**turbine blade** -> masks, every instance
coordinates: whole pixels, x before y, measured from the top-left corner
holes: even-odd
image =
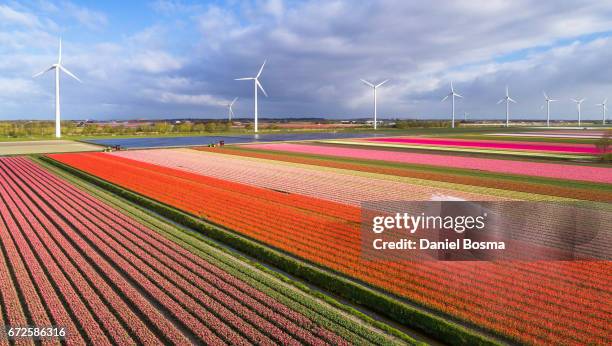
[[[451,93],[455,93],[454,92],[453,82],[451,80],[450,85],[451,89]]]
[[[454,96],[461,98],[463,98],[463,96],[457,93],[453,93]]]
[[[439,102],[444,102],[447,98],[448,100],[448,98],[450,94],[448,95],[447,95]]]
[[[515,100],[509,97],[508,98],[508,99],[510,102],[517,103]]]
[[[505,98],[500,100],[496,103],[499,104],[500,104],[506,100]]]
[[[375,87],[375,85],[363,79],[361,79],[362,82],[367,85],[373,88]]]
[[[61,70],[79,82],[83,83],[82,82],[78,77],[61,65],[59,65],[60,70]]]
[[[236,96],[230,104],[230,107],[234,105],[233,104],[238,100],[238,96],[237,98]]]
[[[571,100],[576,103],[578,103],[578,100],[572,98]]]
[[[256,78],[250,77],[246,77],[242,78],[239,78],[235,79],[236,81],[249,80],[253,80]]]
[[[53,65],[48,68],[32,76],[32,78],[35,78],[45,73],[54,69],[56,67]]]
[[[388,80],[388,79],[384,81],[375,86],[376,88],[377,86],[377,88],[381,86],[390,80]]]
[[[607,104],[608,98],[605,98],[603,102],[601,103],[606,104]]]
[[[259,88],[263,93],[267,98],[268,96],[268,95],[264,89],[262,85],[259,81],[260,80],[255,79],[256,83]]]
[[[267,59],[265,60],[264,61],[255,78],[259,78],[262,73],[262,72],[267,61]]]
[[[509,89],[507,85],[506,88],[506,97],[509,97]]]
[[[546,100],[549,100],[549,98],[546,92],[544,91],[543,90],[543,94]]]

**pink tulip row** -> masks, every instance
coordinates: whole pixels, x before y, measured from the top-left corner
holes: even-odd
[[[472,147],[478,148],[497,149],[522,150],[546,152],[578,153],[585,154],[598,154],[599,152],[595,146],[591,145],[568,143],[544,143],[534,142],[512,141],[484,140],[470,140],[460,139],[438,138],[414,137],[416,138],[396,137],[390,137],[388,138],[369,138],[364,141],[388,143],[409,144],[441,146]]]
[[[436,196],[450,196],[467,200],[501,200],[501,197],[469,192],[465,192],[442,188],[403,183],[380,179],[306,168],[283,164],[246,159],[229,155],[221,155],[199,151],[180,149],[160,149],[156,150],[144,150],[115,152],[113,155],[217,178],[230,181],[323,199],[356,206],[360,206],[362,202],[368,201],[401,200],[430,200]]]
[[[25,239],[34,245],[36,255],[43,259],[46,266],[59,274],[51,276],[65,299],[70,299],[69,306],[78,318],[80,324],[107,331],[97,333],[99,339],[108,336],[118,343],[129,343],[133,336],[145,344],[155,340],[157,334],[164,334],[171,341],[187,339],[144,299],[139,291],[148,292],[149,297],[154,297],[160,305],[195,336],[208,343],[259,344],[322,344],[340,340],[336,335],[313,324],[306,318],[177,245],[44,171],[29,161],[21,158],[1,159],[0,165],[5,168],[0,182],[16,192],[18,197],[5,211],[22,209],[26,218],[41,221],[32,225],[33,229],[26,229],[25,223],[14,227],[23,229]],[[130,309],[125,307],[124,299],[135,305],[146,318],[143,322]],[[93,263],[108,279],[115,288],[106,285],[89,263]],[[121,277],[120,271],[140,287],[135,289]],[[88,282],[94,282],[102,294],[99,296],[92,292]],[[126,332],[117,321],[119,317],[131,330]],[[93,342],[95,334],[84,331]],[[84,299],[77,297],[76,286]],[[117,319],[112,315],[111,310],[118,312]],[[57,255],[63,251],[69,256]]]
[[[491,159],[468,157],[461,157],[449,155],[425,154],[394,151],[325,146],[284,143],[275,143],[271,144],[259,144],[249,145],[250,148],[330,156],[336,156],[360,159],[387,161],[405,163],[478,170],[500,173],[535,176],[560,179],[579,180],[606,183],[612,183],[612,168],[547,163]]]

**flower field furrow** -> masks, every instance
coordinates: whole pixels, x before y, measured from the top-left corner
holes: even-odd
[[[326,266],[393,292],[403,295],[430,307],[444,311],[466,320],[523,340],[536,343],[555,342],[574,344],[609,341],[610,335],[605,326],[610,316],[609,306],[601,305],[602,298],[610,295],[610,289],[596,283],[575,264],[568,265],[571,271],[576,271],[574,277],[560,278],[558,274],[547,275],[543,267],[533,263],[477,263],[471,264],[426,262],[418,263],[381,263],[363,262],[359,256],[359,230],[353,216],[359,212],[357,207],[339,206],[343,213],[331,215],[321,212],[326,208],[335,210],[337,203],[320,201],[312,210],[305,209],[307,204],[300,201],[301,195],[293,195],[282,203],[285,194],[196,175],[167,168],[103,154],[81,154],[77,155],[50,155],[55,159],[135,191],[205,218],[301,257]],[[604,277],[610,278],[610,272],[603,266]]]
[[[418,144],[440,146],[473,147],[478,148],[506,149],[515,150],[521,150],[549,152],[575,153],[590,154],[597,154],[600,152],[592,145],[568,143],[544,143],[532,142],[510,141],[484,140],[471,140],[443,138],[429,138],[423,137],[417,138],[395,137],[387,138],[371,138],[363,140],[364,141],[387,143],[412,144]]]
[[[123,301],[117,294],[118,293],[128,298],[134,306],[137,306],[148,320],[159,328],[164,334],[172,336],[176,340],[187,340],[165,320],[161,314],[151,306],[149,302],[142,298],[136,290],[116,272],[96,253],[85,247],[86,251],[93,255],[92,260],[102,271],[115,287],[109,287],[96,271],[67,240],[49,221],[51,220],[69,234],[73,232],[70,226],[57,214],[46,206],[45,202],[37,197],[32,191],[28,191],[29,195],[33,202],[41,208],[49,218],[46,222],[46,229],[49,234],[78,265],[81,272],[101,290],[109,303],[122,318],[140,338],[142,342],[152,342],[154,337],[142,322]],[[77,246],[81,243],[87,246],[80,237],[76,237]],[[29,171],[33,171],[30,163]]]
[[[173,242],[44,170],[29,160],[17,157],[0,159],[0,238],[1,242],[0,267],[0,293],[3,299],[0,309],[12,308],[7,318],[19,325],[61,325],[69,328],[67,344],[155,344],[160,343],[187,344],[194,340],[210,344],[314,345],[347,344],[343,338],[225,272]],[[49,339],[42,344],[57,344],[59,340]],[[30,344],[31,340],[24,339],[16,344]],[[10,276],[14,271],[16,281]]]
[[[253,148],[276,151],[347,157],[371,160],[377,160],[425,165],[468,169],[502,173],[543,177],[572,180],[580,180],[603,183],[612,183],[612,168],[534,162],[464,157],[445,155],[424,154],[394,151],[326,146],[283,143],[277,144],[256,144],[247,146]]]
[[[41,292],[40,296],[29,275],[29,272],[25,264],[36,259],[26,258],[22,259],[18,249],[18,245],[13,240],[10,233],[15,226],[9,210],[6,204],[2,203],[0,206],[0,214],[4,218],[6,227],[0,228],[0,238],[7,256],[9,264],[13,269],[16,279],[17,288],[25,298],[22,302],[22,306],[29,314],[30,318],[25,325],[33,324],[43,326],[48,326],[52,325],[49,317],[43,305],[42,301],[49,292]],[[74,328],[68,332],[77,333]]]
[[[27,216],[29,220],[37,220],[41,223],[34,223],[36,233],[67,276],[79,290],[83,299],[87,301],[92,312],[96,314],[98,321],[105,326],[108,333],[112,335],[115,342],[122,343],[130,343],[131,339],[114,314],[118,315],[133,330],[135,335],[143,342],[151,342],[155,341],[155,336],[107,284],[91,267],[70,245],[56,243],[46,231],[57,228],[36,207],[33,201],[21,194],[21,199],[15,199],[16,203],[24,202],[29,208],[19,208],[28,212]],[[27,187],[18,178],[13,175],[13,181],[25,191]],[[101,292],[100,296],[95,292],[92,286]],[[113,308],[112,312],[107,308],[106,304]],[[19,172],[16,163],[14,171]],[[67,250],[61,248],[62,245],[67,246]],[[75,265],[68,259],[74,260]],[[7,170],[9,174],[14,173]]]
[[[41,265],[45,266],[50,276],[39,274],[43,278],[49,278],[53,280],[63,296],[62,299],[77,318],[81,325],[80,329],[87,337],[90,343],[97,345],[104,345],[110,342],[90,312],[67,279],[40,242],[34,232],[25,219],[20,213],[16,212],[13,215],[24,233],[18,232],[19,228],[15,228],[13,233],[20,243],[24,244],[28,244],[27,238],[32,248],[25,248],[21,251],[28,253],[28,257],[35,258],[34,252],[39,256]],[[75,331],[80,327],[76,327],[74,323],[63,307],[59,297],[53,294],[54,299],[48,305],[55,313],[52,314],[57,324],[62,325]],[[7,191],[2,187],[0,187],[0,195],[2,198],[12,210],[25,210],[24,206],[17,206],[11,201]],[[50,295],[55,292],[48,281],[43,287],[43,289],[49,290]],[[130,342],[130,339],[122,337],[118,341]],[[13,195],[19,196],[19,192],[11,191]],[[29,267],[36,267],[30,262],[28,262]],[[120,327],[117,332],[122,332]],[[30,218],[30,222],[34,221]]]

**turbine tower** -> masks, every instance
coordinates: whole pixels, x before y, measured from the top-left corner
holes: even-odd
[[[373,89],[374,95],[374,130],[378,129],[377,128],[377,89],[383,85],[387,82],[388,82],[388,79],[376,85],[363,79],[361,79],[362,82]]]
[[[58,62],[52,65],[48,68],[34,75],[33,78],[35,78],[51,70],[55,70],[55,77],[56,97],[55,101],[56,105],[55,113],[55,134],[56,138],[61,138],[61,127],[60,120],[61,122],[60,101],[60,71],[62,71],[79,82],[82,81],[62,65],[62,41],[60,37],[59,46]]]
[[[581,124],[581,105],[584,100],[585,102],[585,99],[583,98],[579,99],[572,99],[572,101],[576,103],[577,107],[578,117],[578,125],[580,128]]]
[[[547,127],[550,127],[550,103],[558,101],[549,97],[546,92],[543,92],[544,97],[545,99],[547,110]]]
[[[267,60],[266,59],[263,63],[256,76],[253,77],[238,78],[234,80],[254,80],[254,132],[257,133],[258,131],[258,87],[262,91],[265,96],[268,97],[268,95],[259,81],[259,77],[261,76],[262,72]]]
[[[499,104],[505,101],[506,103],[506,127],[509,127],[509,103],[511,102],[516,103],[516,101],[512,99],[509,95],[509,90],[507,85],[506,87],[506,92],[505,97],[498,101],[497,104]]]
[[[452,128],[455,128],[455,97],[463,98],[464,97],[455,92],[452,81],[451,80],[450,87],[450,93],[445,96],[441,101],[442,102],[449,98],[450,97],[452,101]]]
[[[602,124],[606,125],[606,117],[607,103],[607,99],[608,98],[604,99],[602,103],[598,104],[595,105],[600,106],[602,107],[603,116],[603,119]]]
[[[231,122],[234,115],[233,109],[232,108],[234,104],[238,99],[238,97],[235,97],[231,102],[226,105],[226,106],[228,109],[228,121]]]

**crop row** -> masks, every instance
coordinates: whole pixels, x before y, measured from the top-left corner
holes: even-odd
[[[360,245],[358,224],[351,217],[341,216],[358,214],[357,208],[297,195],[290,195],[252,187],[103,154],[50,155],[55,159],[140,193],[207,219],[299,256],[445,312],[524,341],[540,343],[547,342],[579,343],[610,341],[609,331],[605,327],[609,306],[601,306],[601,299],[611,292],[599,283],[602,275],[609,279],[609,267],[596,265],[571,263],[560,268],[560,273],[550,272],[546,264],[530,263],[414,263],[374,262],[361,260],[359,251]],[[565,270],[572,275],[563,275]],[[594,270],[599,277],[593,277]]]
[[[327,146],[284,143],[276,143],[272,144],[254,144],[247,147],[260,149],[330,156],[336,156],[372,160],[379,160],[404,163],[478,170],[501,173],[574,180],[580,180],[604,183],[612,183],[612,168],[559,164],[523,161],[505,160],[445,155],[424,154],[396,151]]]
[[[6,268],[18,278],[13,288],[24,300],[5,300],[4,309],[16,304],[21,308],[14,310],[18,321],[20,310],[32,316],[34,325],[52,325],[51,321],[67,327],[70,343],[108,344],[110,339],[117,344],[166,342],[183,343],[198,339],[208,343],[259,344],[320,344],[338,341],[337,336],[311,322],[306,318],[215,268],[205,261],[190,254],[176,244],[128,218],[50,174],[28,160],[21,158],[0,159],[0,195],[3,201],[1,212],[5,223],[1,234],[8,261]]]
[[[287,154],[277,151],[265,151],[226,147],[224,148],[196,148],[200,151],[214,152],[244,157],[248,157],[333,168],[378,174],[383,174],[388,177],[403,178],[410,178],[441,182],[453,184],[453,190],[466,187],[467,191],[476,190],[475,187],[493,188],[497,190],[487,194],[499,195],[503,193],[512,197],[512,193],[498,190],[506,190],[521,192],[534,195],[521,194],[520,199],[533,200],[540,200],[544,197],[553,196],[582,200],[608,202],[612,200],[612,192],[601,189],[588,188],[588,189],[571,186],[553,186],[530,181],[515,181],[507,179],[500,179],[481,175],[477,176],[445,172],[435,171],[422,166],[417,169],[405,167],[391,167],[380,161],[375,162],[358,159],[343,158],[335,159],[318,156],[302,154],[298,156],[294,154]]]
[[[391,143],[436,146],[474,148],[521,150],[532,151],[569,153],[594,154],[599,154],[598,149],[592,145],[561,143],[546,143],[515,141],[487,140],[471,140],[461,139],[439,138],[429,138],[423,137],[419,138],[401,137],[390,137],[386,138],[374,138],[364,139],[367,141],[385,143]]]

